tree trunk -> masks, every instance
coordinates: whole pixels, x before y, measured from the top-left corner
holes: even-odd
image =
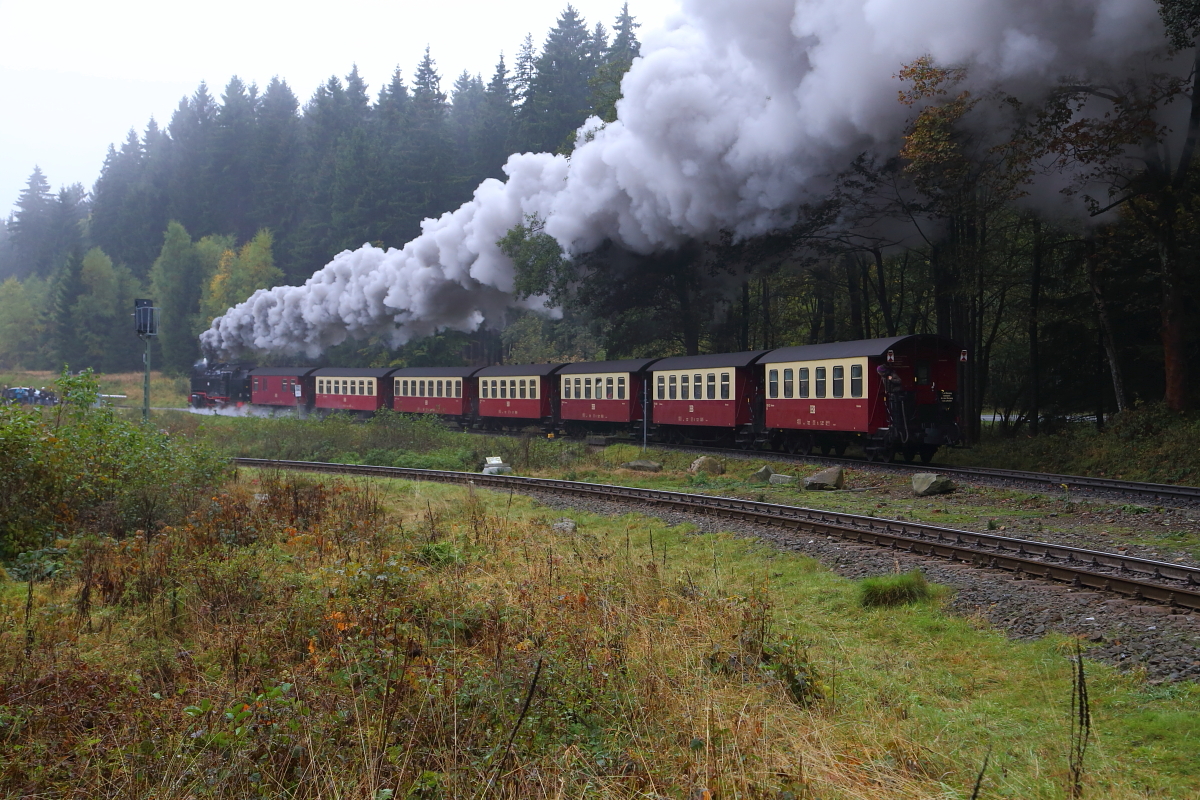
[[[750,317],[751,313],[750,292],[749,283],[747,279],[742,282],[742,289],[740,337],[740,349],[744,351],[750,350]]]
[[[1094,242],[1088,242],[1087,262],[1089,282],[1110,370],[1116,404],[1118,413],[1124,411],[1127,404],[1120,365],[1114,337],[1105,302],[1102,295],[1097,276],[1097,255]]]
[[[843,266],[846,275],[851,327],[852,333],[856,339],[865,339],[866,335],[864,331],[862,299],[859,278],[859,269],[856,257],[850,254],[846,254],[843,259]]]
[[[767,277],[764,276],[760,282],[761,296],[762,334],[762,349],[770,349],[772,338],[771,322],[770,285]]]
[[[1165,401],[1169,409],[1182,412],[1187,409],[1186,359],[1184,335],[1183,280],[1178,254],[1170,241],[1160,242],[1159,251],[1162,268],[1161,286],[1162,294],[1160,313],[1161,326],[1160,333],[1164,359]]]
[[[874,248],[872,252],[876,267],[877,289],[880,308],[883,317],[888,338],[897,336],[897,326],[892,313],[891,301],[888,290],[885,273],[884,260],[880,248]]]
[[[1038,344],[1039,328],[1039,311],[1043,250],[1043,239],[1040,221],[1035,219],[1033,223],[1034,227],[1034,235],[1030,282],[1028,329],[1030,400],[1029,414],[1030,430],[1033,435],[1038,435],[1040,418],[1040,365]]]

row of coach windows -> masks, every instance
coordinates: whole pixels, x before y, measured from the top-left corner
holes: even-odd
[[[462,398],[462,379],[448,380],[407,380],[395,379],[395,395],[407,397],[447,397]]]
[[[482,379],[480,387],[481,397],[493,399],[537,399],[537,379]]]
[[[700,374],[690,375],[657,375],[657,399],[662,400],[666,399],[697,400],[718,398],[718,373]],[[730,373],[724,372],[719,375],[720,379],[719,398],[725,400],[730,399]]]
[[[317,394],[358,395],[375,396],[375,379],[366,379],[318,378],[317,383]]]
[[[841,398],[845,396],[845,366],[837,365],[831,368],[821,367],[812,368],[812,380],[810,385],[810,368],[805,367],[768,370],[768,397],[773,398],[807,398],[811,397],[822,398],[829,396],[828,389],[832,389],[832,397]],[[863,367],[859,364],[850,365],[850,397],[859,398],[863,396]],[[782,371],[782,396],[780,390],[780,375]],[[831,381],[827,374],[832,371]]]
[[[281,379],[281,390],[286,393],[293,393],[297,382],[294,378],[285,378]],[[260,391],[260,377],[253,377],[253,391]],[[264,376],[261,380],[261,390],[268,390],[269,379]]]
[[[573,380],[569,377],[563,378],[563,399],[615,399],[622,400],[626,399],[626,379],[623,375],[618,377],[594,378],[589,377],[581,378],[576,376]]]

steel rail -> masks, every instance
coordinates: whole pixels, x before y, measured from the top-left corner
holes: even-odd
[[[726,497],[561,480],[407,468],[245,458],[235,458],[238,466],[466,484],[495,489],[652,504],[694,513],[728,517],[815,535],[836,536],[845,540],[1031,576],[1071,583],[1077,587],[1112,592],[1138,599],[1200,611],[1200,568],[1119,554],[911,522]]]

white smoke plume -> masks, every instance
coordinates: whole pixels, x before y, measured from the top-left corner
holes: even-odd
[[[226,354],[252,350],[313,356],[349,337],[384,335],[394,346],[440,329],[473,330],[484,324],[499,325],[505,308],[514,306],[512,267],[495,242],[528,214],[537,214],[566,252],[584,252],[609,239],[628,249],[650,254],[727,229],[746,237],[790,224],[800,203],[820,197],[832,177],[860,153],[893,154],[911,110],[897,102],[900,67],[928,53],[939,64],[966,66],[972,87],[1003,84],[1008,91],[1033,97],[1067,74],[1081,77],[1114,74],[1162,52],[1164,36],[1154,0],[687,0],[669,28],[647,35],[642,56],[625,77],[618,121],[603,127],[593,118],[570,159],[548,154],[514,154],[505,165],[508,181],[486,180],[460,209],[423,222],[421,235],[400,249],[381,250],[368,245],[341,253],[302,286],[261,290],[217,319],[201,338],[207,351]]]

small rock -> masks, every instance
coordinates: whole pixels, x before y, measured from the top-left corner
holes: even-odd
[[[918,496],[927,496],[952,492],[956,489],[955,484],[946,476],[933,473],[915,473],[912,478],[913,492]]]
[[[708,456],[701,456],[691,463],[688,471],[692,473],[698,473],[702,472],[715,475],[719,475],[724,474],[725,470],[723,465],[715,458]]]
[[[804,479],[804,486],[806,490],[833,490],[842,489],[844,485],[844,470],[840,467],[830,467]]]
[[[785,475],[777,473],[772,473],[768,479],[768,483],[772,485],[785,485],[795,483],[797,479],[793,476]]]
[[[753,482],[768,483],[771,477],[777,473],[768,465],[765,465],[750,476]]]
[[[574,533],[577,529],[577,523],[573,520],[571,518],[563,517],[552,523],[551,528],[556,531],[563,533]]]
[[[482,473],[484,475],[504,475],[513,474],[513,470],[509,465],[503,464],[492,464],[483,468]]]
[[[621,464],[621,468],[638,471],[657,472],[662,471],[662,464],[653,461],[642,459],[638,459]]]

